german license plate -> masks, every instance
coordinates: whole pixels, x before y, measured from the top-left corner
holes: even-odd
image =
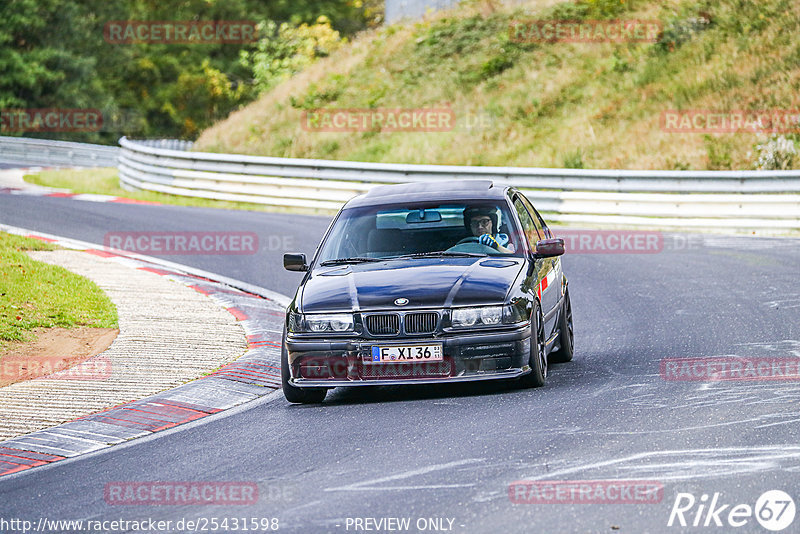
[[[419,345],[387,346],[372,346],[371,359],[371,363],[411,363],[422,362],[443,361],[442,344],[417,344]]]

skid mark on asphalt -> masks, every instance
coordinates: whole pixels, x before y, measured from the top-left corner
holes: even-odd
[[[800,308],[800,296],[796,296],[798,297],[786,298],[763,302],[761,304],[769,307],[775,309],[785,309]]]
[[[791,355],[800,358],[800,340],[793,340],[790,339],[778,341],[745,343],[737,345],[753,351],[759,351],[767,355],[774,356],[776,352],[782,354]],[[752,356],[750,353],[748,356]]]
[[[767,424],[762,424],[765,418],[776,417],[782,417],[782,414],[767,414],[769,415],[745,419],[700,425],[678,427],[674,426],[664,429],[633,431],[614,431],[578,430],[573,433],[604,435],[639,435],[662,434],[670,435],[679,432],[705,430],[729,426],[744,425],[749,425],[748,428],[763,428],[767,426],[773,426],[791,423],[799,419],[793,419]],[[754,427],[753,423],[760,423]]]
[[[583,463],[564,461],[525,466],[513,470],[523,475],[502,475],[503,480],[547,481],[564,480],[650,480],[666,483],[770,473],[800,473],[800,447],[791,445],[786,446],[740,447],[709,449],[682,449],[637,453],[614,459]],[[490,487],[477,492],[469,498],[472,502],[481,503],[495,501],[506,501],[508,497],[507,481],[495,488]]]
[[[782,413],[772,414],[765,416],[761,418],[762,420],[772,418],[779,419],[783,419],[776,422],[765,422],[753,428],[758,429],[771,427],[800,422],[800,412],[793,412],[791,413]]]
[[[776,446],[738,447],[707,449],[668,450],[639,453],[619,458],[592,463],[578,464],[562,469],[541,474],[528,475],[522,478],[527,480],[596,479],[631,479],[673,481],[708,478],[778,471],[796,470],[800,468],[800,446],[786,445]]]
[[[440,464],[435,464],[396,474],[337,487],[327,488],[323,491],[329,492],[334,491],[384,491],[403,490],[426,489],[448,489],[473,487],[475,483],[457,484],[444,484],[422,485],[398,486],[379,486],[378,484],[400,480],[404,480],[418,476],[424,475],[435,472],[448,470],[464,466],[486,462],[484,458],[472,458]]]
[[[785,288],[781,288],[774,286],[768,286],[760,289],[758,299],[767,299],[761,300],[760,304],[776,310],[785,309],[791,309],[800,307],[800,293],[791,293],[786,291]]]
[[[755,405],[777,405],[783,403],[796,404],[800,399],[800,382],[791,376],[784,380],[749,380],[745,381],[727,380],[709,380],[705,382],[685,382],[687,389],[682,394],[674,392],[668,397],[663,394],[666,381],[658,371],[659,361],[655,360],[626,368],[624,375],[606,364],[592,370],[593,376],[603,376],[605,383],[598,385],[586,396],[591,399],[614,396],[616,403],[648,409],[677,409],[718,407],[726,404]],[[702,357],[706,359],[718,358],[722,360],[769,357],[774,358],[800,358],[800,340],[785,340],[736,344],[733,352]],[[586,369],[572,368],[559,372],[559,378],[569,377],[582,378],[586,373]]]

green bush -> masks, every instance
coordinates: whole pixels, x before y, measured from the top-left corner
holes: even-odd
[[[732,154],[735,149],[733,141],[728,137],[716,137],[706,134],[703,137],[707,155],[707,170],[728,170],[732,169]]]
[[[583,151],[579,148],[565,155],[564,160],[564,167],[571,169],[584,169]]]
[[[332,27],[327,17],[320,16],[314,25],[302,24],[296,26],[286,23],[278,24],[270,20],[258,24],[259,33],[266,36],[259,40],[256,51],[243,50],[240,55],[242,65],[252,70],[256,88],[261,92],[267,91],[279,83],[299,72],[318,59],[327,56],[346,42]]]

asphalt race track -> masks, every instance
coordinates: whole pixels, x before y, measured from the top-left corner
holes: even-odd
[[[760,494],[777,489],[800,498],[800,387],[797,380],[703,381],[664,380],[659,372],[662,359],[717,356],[800,358],[800,240],[762,239],[695,235],[690,239],[665,236],[665,250],[648,254],[569,254],[562,260],[569,279],[575,323],[576,357],[571,363],[552,366],[545,388],[521,391],[508,384],[471,384],[447,387],[389,387],[332,391],[322,406],[292,406],[278,393],[239,408],[150,437],[0,479],[0,516],[31,520],[171,520],[173,527],[180,519],[279,518],[279,532],[354,532],[377,526],[364,519],[410,518],[409,532],[425,531],[570,533],[721,532],[768,532],[751,515],[739,529],[727,525],[729,511],[739,503],[754,507]],[[163,206],[123,205],[2,194],[0,198],[0,222],[101,244],[107,231],[250,231],[259,234],[260,250],[256,255],[192,255],[163,257],[291,295],[301,277],[281,269],[281,253],[295,250],[311,254],[328,224],[329,218]],[[104,498],[105,484],[123,481],[242,481],[258,483],[260,497],[254,505],[129,506],[109,504]],[[511,502],[508,485],[521,480],[648,480],[663,486],[660,502],[531,504]],[[722,528],[703,512],[693,528],[698,504],[686,512],[687,527],[667,526],[678,493],[717,499]],[[785,532],[800,532],[800,517]]]

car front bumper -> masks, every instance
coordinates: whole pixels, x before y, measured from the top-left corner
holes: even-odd
[[[515,378],[530,372],[529,361],[531,327],[527,324],[516,329],[487,332],[477,332],[449,333],[438,337],[369,339],[359,338],[322,340],[289,336],[286,341],[286,345],[290,374],[289,383],[296,387],[324,387],[328,388],[367,385],[385,385],[446,383]],[[444,361],[420,363],[371,363],[372,346],[421,344],[441,342]]]

